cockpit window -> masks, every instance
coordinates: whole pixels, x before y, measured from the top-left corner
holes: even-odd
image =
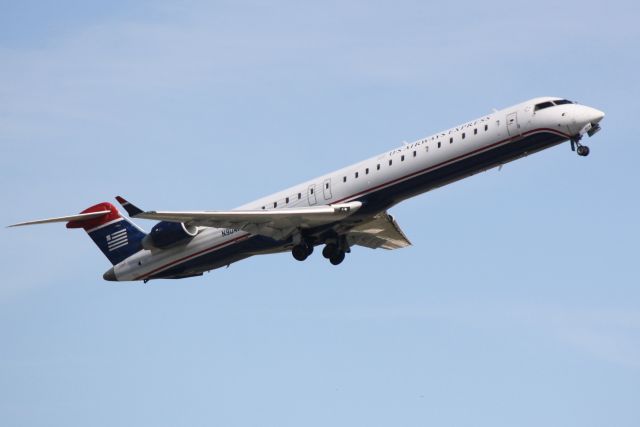
[[[538,111],[544,109],[554,106],[554,103],[550,101],[548,101],[546,102],[540,103],[535,105],[534,111]]]
[[[551,107],[557,105],[574,104],[574,102],[564,99],[560,100],[550,101],[548,101],[540,103],[535,105],[534,110],[534,112],[537,111]]]

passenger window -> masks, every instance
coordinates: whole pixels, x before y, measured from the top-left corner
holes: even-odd
[[[377,164],[377,170],[380,170],[380,164]]]
[[[478,131],[476,127],[474,130],[474,135],[477,135]]]
[[[325,183],[325,189],[329,189],[329,183]]]
[[[392,160],[389,160],[389,166],[393,165],[392,164]]]
[[[485,124],[484,129],[486,132],[488,129],[488,125]]]
[[[439,149],[441,146],[441,142],[437,142],[439,143],[437,145]]]
[[[301,193],[298,193],[298,199],[301,199]]]
[[[343,182],[346,182],[347,181],[347,177],[345,176],[343,176]]]
[[[355,172],[355,178],[358,178],[359,174],[358,172]]]
[[[369,168],[366,168],[365,171],[366,174],[369,174]]]
[[[462,133],[462,139],[465,139],[466,135],[465,133]]]
[[[265,206],[262,206],[262,209],[265,210]]]
[[[451,145],[453,142],[453,137],[450,137],[449,141]]]
[[[289,198],[288,196],[285,200],[285,203],[288,204],[289,202]]]
[[[404,161],[405,160],[405,156],[403,154],[401,157],[401,161]]]
[[[277,202],[274,202],[273,205],[275,209],[277,206]]]
[[[413,157],[416,157],[417,155],[417,151],[413,151]]]

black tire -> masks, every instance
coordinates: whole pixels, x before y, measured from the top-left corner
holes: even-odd
[[[329,259],[331,264],[333,265],[337,265],[341,264],[344,261],[345,257],[345,253],[341,251],[339,251],[339,252]]]
[[[306,246],[307,250],[307,256],[310,256],[314,251],[314,246],[309,244],[309,245]]]
[[[307,246],[305,245],[297,245],[292,248],[292,254],[294,258],[295,259],[299,261],[303,261],[307,259],[308,255],[309,255]]]
[[[583,156],[588,156],[590,152],[590,150],[588,146],[583,146],[585,145],[578,147],[577,151],[578,155]]]
[[[336,255],[338,251],[338,247],[334,244],[327,244],[324,248],[322,252],[323,257],[327,259],[330,259]]]

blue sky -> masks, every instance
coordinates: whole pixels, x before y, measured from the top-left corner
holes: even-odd
[[[457,124],[538,95],[564,96],[606,111],[602,132],[590,140],[591,156],[579,159],[563,145],[405,202],[391,210],[415,246],[390,252],[356,248],[338,269],[316,255],[300,264],[287,254],[253,258],[195,279],[153,282],[147,285],[106,283],[100,277],[110,264],[83,233],[54,225],[1,231],[0,340],[0,418],[6,426],[144,425],[313,426],[339,425],[554,426],[637,426],[640,422],[640,295],[638,273],[640,151],[635,137],[640,86],[637,75],[640,57],[637,1],[451,2],[437,6],[423,2],[108,2],[3,2],[0,27],[0,224],[74,213],[120,193],[147,209],[226,209]]]

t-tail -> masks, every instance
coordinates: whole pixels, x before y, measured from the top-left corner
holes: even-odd
[[[141,243],[146,234],[132,222],[122,216],[113,204],[106,202],[102,202],[86,209],[79,214],[75,215],[32,221],[15,224],[10,227],[56,222],[67,222],[66,228],[83,228],[94,242],[114,266],[142,249]]]

